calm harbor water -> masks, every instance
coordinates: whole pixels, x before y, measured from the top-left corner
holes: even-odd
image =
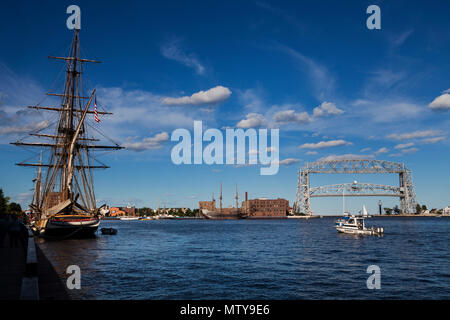
[[[230,220],[226,221],[192,220],[120,221],[103,221],[100,227],[113,227],[118,229],[118,234],[114,236],[99,235],[94,239],[53,242],[41,240],[41,247],[65,282],[66,276],[65,271],[68,265],[77,264],[81,269],[81,289],[69,292],[76,299],[450,299],[450,218],[373,218],[367,220],[366,224],[384,226],[386,234],[382,237],[369,236],[361,237],[339,234],[334,229],[334,217],[308,220]],[[377,264],[381,269],[381,290],[369,290],[366,285],[368,265]]]

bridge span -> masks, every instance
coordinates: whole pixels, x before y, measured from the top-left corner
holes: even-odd
[[[391,162],[382,160],[333,160],[329,161],[319,161],[311,163],[307,163],[299,172],[296,202],[294,206],[295,213],[313,214],[310,203],[312,197],[361,196],[384,196],[399,197],[400,201],[400,212],[408,214],[414,212],[416,205],[416,197],[412,180],[412,172],[402,163]],[[352,174],[371,174],[375,173],[384,174],[398,174],[399,178],[399,186],[394,186],[366,183],[350,183],[336,184],[311,188],[310,185],[310,174],[334,174],[341,173]]]

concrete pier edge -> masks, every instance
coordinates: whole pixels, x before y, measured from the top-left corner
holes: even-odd
[[[57,273],[53,266],[39,246],[38,241],[39,237],[35,236],[31,229],[27,226],[28,236],[28,243],[26,255],[25,270],[21,285],[20,294],[20,300],[71,300],[61,278]]]

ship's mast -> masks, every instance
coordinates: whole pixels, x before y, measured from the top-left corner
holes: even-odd
[[[83,91],[81,77],[84,63],[90,62],[99,63],[100,61],[85,59],[81,58],[80,53],[79,30],[75,29],[69,57],[61,57],[49,56],[49,58],[66,61],[66,74],[63,93],[47,93],[47,95],[61,97],[61,107],[29,106],[29,108],[48,111],[56,111],[60,113],[59,120],[55,134],[46,134],[39,131],[30,133],[30,136],[52,140],[53,141],[41,143],[24,142],[23,139],[13,143],[14,145],[30,147],[46,147],[51,149],[46,164],[39,160],[39,163],[17,163],[21,166],[34,166],[47,168],[45,181],[41,184],[42,188],[37,206],[41,212],[69,199],[74,206],[76,201],[81,200],[75,206],[89,212],[96,212],[96,203],[93,185],[93,176],[92,169],[99,168],[109,168],[105,165],[93,165],[93,160],[90,149],[123,149],[117,144],[108,146],[91,144],[99,140],[87,135],[85,123],[86,115],[95,113],[88,110],[95,93],[95,88],[87,97],[83,95]],[[97,112],[97,114],[112,114],[107,112]]]
[[[77,61],[79,50],[78,42],[79,40],[79,30],[75,29],[73,43],[70,57],[73,58],[71,65],[67,69],[67,81],[66,81],[68,88],[67,92],[70,92],[70,96],[65,97],[67,101],[66,122],[64,127],[60,130],[65,136],[65,141],[64,145],[67,146],[64,153],[67,158],[65,162],[65,169],[63,172],[62,189],[63,200],[70,199],[72,198],[71,189],[71,181],[69,181],[70,171],[73,166],[73,159],[72,152],[70,152],[70,148],[74,132],[73,131],[73,120],[75,97],[75,89],[79,83],[77,82],[78,78],[81,73],[77,71]]]
[[[33,196],[32,205],[39,208],[41,196],[41,167],[38,167],[37,172],[36,179],[32,181],[35,181],[35,187],[34,191],[35,191]],[[42,162],[42,150],[40,153],[40,157],[39,164],[43,163]]]

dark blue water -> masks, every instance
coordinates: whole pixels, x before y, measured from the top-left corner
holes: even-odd
[[[450,218],[374,218],[366,220],[368,225],[384,226],[386,234],[382,237],[370,236],[361,237],[339,234],[334,229],[334,218],[308,220],[237,220],[219,221],[197,220],[104,221],[101,226],[118,228],[118,234],[114,236],[98,235],[97,239],[54,242],[41,241],[41,247],[64,279],[68,278],[65,272],[68,265],[75,264],[81,267],[81,290],[70,291],[73,298],[84,299],[446,299],[450,298]],[[381,290],[369,290],[366,285],[368,265],[377,264],[381,270]]]

